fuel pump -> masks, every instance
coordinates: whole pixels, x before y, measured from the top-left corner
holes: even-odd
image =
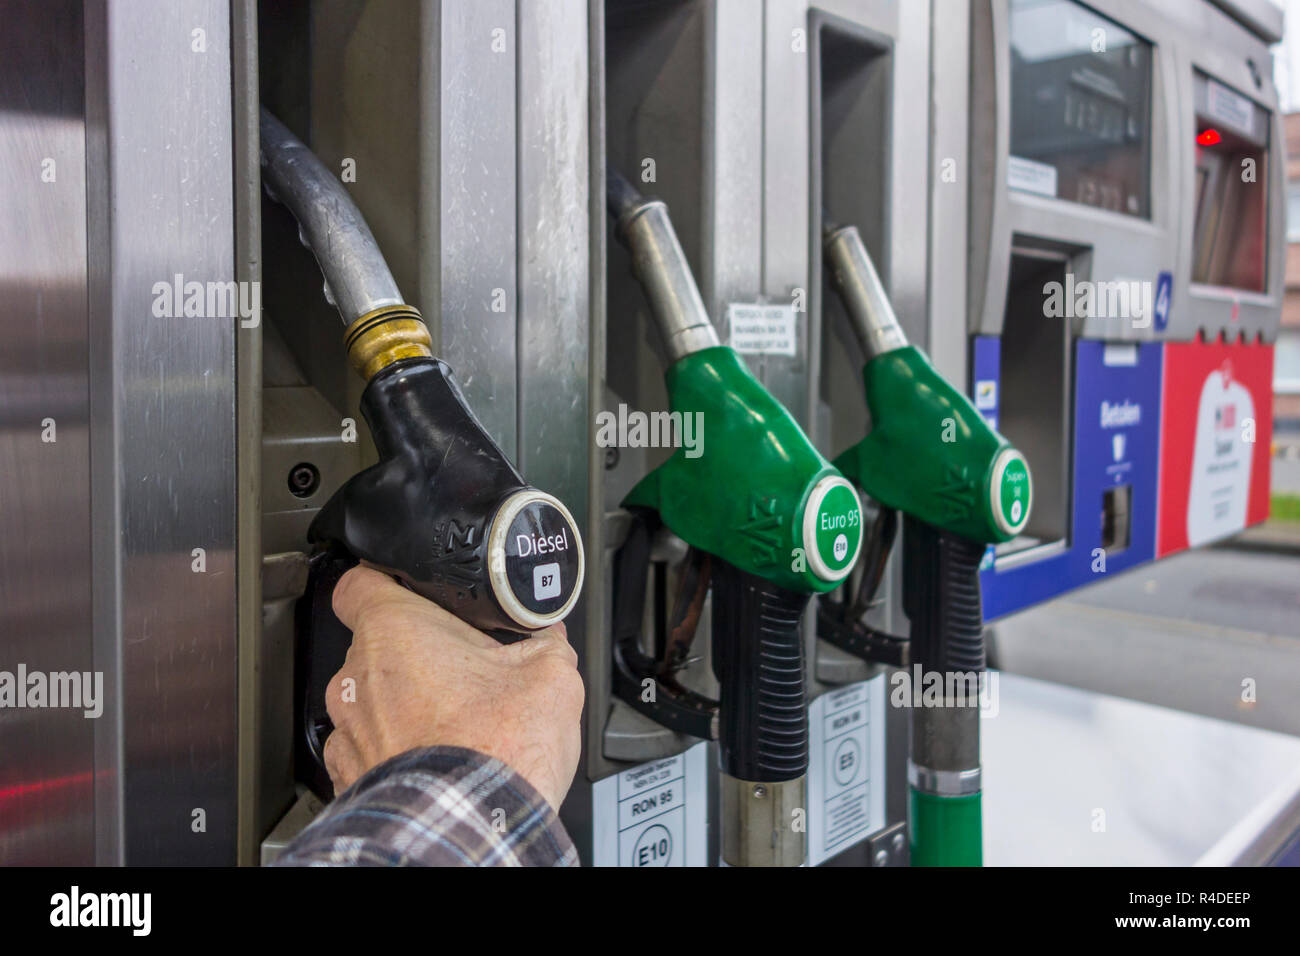
[[[873,430],[834,463],[881,506],[872,527],[855,596],[842,601],[821,600],[819,608],[819,636],[864,658],[911,668],[914,678],[943,680],[942,706],[914,706],[909,770],[912,861],[915,865],[978,865],[982,862],[978,686],[985,664],[979,569],[987,544],[1011,539],[1025,526],[1033,499],[1028,463],[931,364],[921,350],[909,345],[856,227],[827,227],[823,236],[824,257],[866,359],[862,374]],[[903,514],[903,604],[911,624],[907,641],[873,630],[860,621],[880,583],[896,531],[898,511]]]
[[[380,459],[341,486],[318,513],[307,534],[314,547],[307,590],[297,609],[297,682],[302,704],[298,736],[300,773],[323,797],[331,792],[323,767],[323,746],[332,728],[325,706],[325,686],[344,661],[352,635],[332,613],[333,587],[346,570],[363,560],[474,626],[507,643],[563,620],[578,598],[584,577],[583,547],[576,522],[561,500],[528,485],[469,409],[449,367],[432,355],[430,335],[417,309],[405,303],[365,221],[338,180],[277,120],[263,109],[260,124],[263,181],[270,194],[292,212],[325,277],[326,294],[345,321],[344,337],[349,361],[368,383],[359,402]]]
[[[861,516],[857,494],[846,479],[819,454],[786,409],[768,393],[732,349],[719,343],[671,224],[664,202],[644,199],[620,174],[610,173],[607,198],[619,237],[631,253],[633,271],[643,287],[667,353],[666,385],[673,413],[702,413],[706,436],[702,453],[692,458],[681,448],[637,484],[622,503],[636,516],[636,525],[617,559],[615,607],[615,691],[630,705],[672,729],[720,742],[724,860],[729,865],[801,865],[806,857],[805,835],[795,821],[805,805],[808,735],[800,622],[810,595],[831,590],[852,570],[862,543]],[[691,546],[662,654],[653,657],[640,649],[639,639],[650,536],[662,525]],[[682,687],[673,677],[685,660],[708,588],[712,589],[713,669],[720,685],[717,702]]]

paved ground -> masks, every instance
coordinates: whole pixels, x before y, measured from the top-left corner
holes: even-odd
[[[1012,672],[1300,736],[1300,551],[1253,552],[1216,548],[1187,552],[1129,572],[995,624],[991,651],[996,665]],[[1242,699],[1245,681],[1253,681],[1255,700]]]

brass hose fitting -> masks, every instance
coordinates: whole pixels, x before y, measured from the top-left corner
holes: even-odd
[[[358,317],[345,329],[345,344],[350,362],[368,383],[381,370],[401,359],[433,356],[431,336],[418,310],[409,305],[399,304],[378,308]]]

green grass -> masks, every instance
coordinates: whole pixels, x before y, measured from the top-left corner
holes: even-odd
[[[1273,494],[1270,501],[1270,520],[1300,523],[1300,495],[1284,494]]]

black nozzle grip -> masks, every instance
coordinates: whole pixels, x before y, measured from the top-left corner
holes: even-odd
[[[735,779],[778,783],[805,775],[808,764],[808,723],[804,684],[804,652],[799,627],[809,596],[793,592],[739,569],[715,556],[712,563],[713,610],[712,615],[713,667],[720,684],[719,731],[722,771]]]
[[[298,711],[295,715],[295,759],[297,774],[318,796],[327,800],[332,796],[333,788],[324,765],[324,744],[334,728],[327,709],[326,690],[329,682],[345,661],[353,634],[333,613],[332,598],[335,587],[342,575],[358,563],[356,558],[340,549],[334,548],[316,553],[310,560],[307,588],[296,608],[295,684],[298,689]]]
[[[979,568],[986,546],[982,543],[943,531],[911,516],[906,516],[904,524],[904,608],[910,620],[911,660],[926,672],[982,672],[985,667],[985,649],[979,576]]]

